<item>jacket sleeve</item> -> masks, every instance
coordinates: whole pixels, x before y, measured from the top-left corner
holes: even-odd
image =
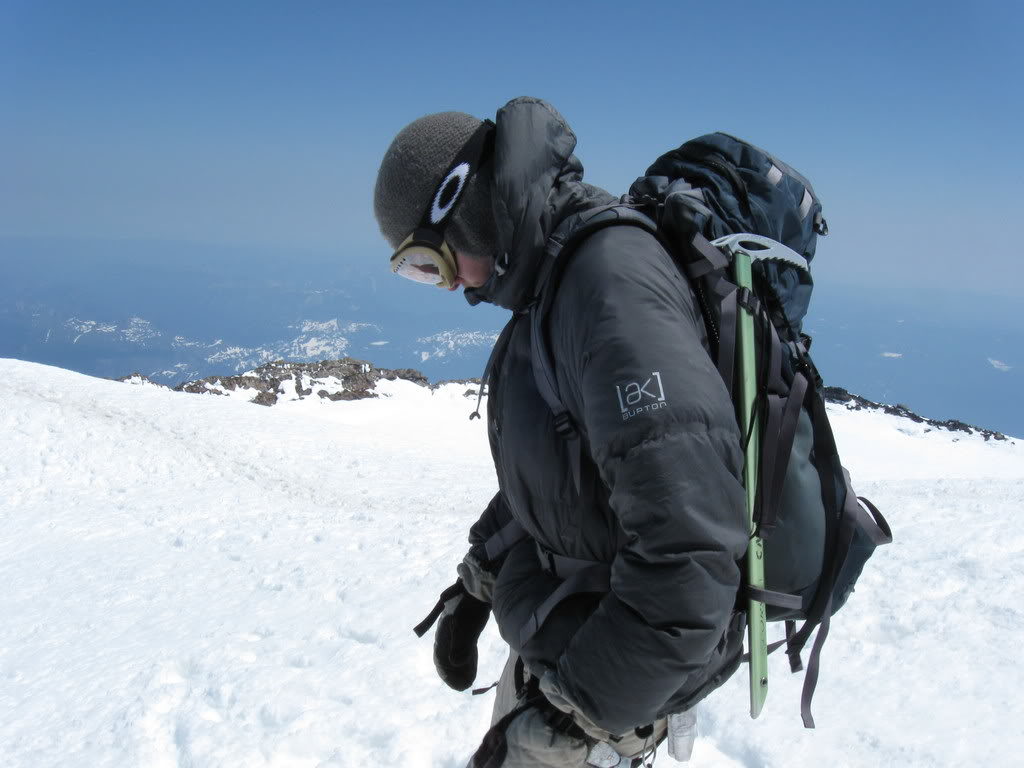
[[[611,566],[611,590],[571,640],[552,673],[560,693],[598,725],[615,734],[652,721],[674,693],[700,684],[709,664],[718,660],[740,582],[739,562],[746,551],[747,530],[739,433],[728,393],[702,344],[703,324],[689,286],[656,240],[643,230],[620,225],[595,233],[575,254],[562,279],[549,324],[556,373],[563,398],[582,429],[590,454],[610,492],[610,505],[622,531],[622,542]]]
[[[504,527],[512,519],[500,491],[495,495],[482,513],[478,521],[471,526],[469,534],[469,544],[474,547],[485,544],[488,539]]]
[[[492,561],[487,558],[485,546],[488,539],[503,528],[512,519],[500,490],[492,499],[478,520],[470,529],[469,538],[470,548],[463,560],[457,567],[457,571],[466,591],[478,600],[489,604],[492,602],[495,579],[505,558],[505,552]]]

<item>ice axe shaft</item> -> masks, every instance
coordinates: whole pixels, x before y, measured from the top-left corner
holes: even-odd
[[[747,584],[756,589],[764,589],[764,550],[762,538],[758,537],[754,516],[758,477],[760,436],[760,419],[755,404],[757,393],[757,376],[753,313],[744,306],[738,316],[737,340],[740,386],[740,424],[745,441],[744,479],[750,536],[746,558]],[[761,712],[767,696],[768,688],[766,612],[765,603],[748,598],[748,622],[750,713],[752,718],[757,718]],[[740,247],[732,246],[732,256],[735,282],[740,290],[752,291],[753,285],[750,255]]]

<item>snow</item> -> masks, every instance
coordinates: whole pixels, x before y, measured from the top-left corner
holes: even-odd
[[[425,337],[417,338],[417,343],[429,345],[431,349],[418,351],[422,363],[429,359],[461,354],[467,348],[481,347],[490,348],[495,342],[498,336],[498,332],[466,331],[450,330],[441,332]]]
[[[338,320],[335,318],[328,321],[321,322],[309,320],[304,320],[301,324],[300,328],[302,333],[326,332],[338,332]],[[288,326],[294,328],[298,326]]]
[[[307,336],[303,335],[282,346],[285,354],[277,356],[292,359],[298,358],[311,360],[326,359],[338,359],[344,356],[350,345],[349,339],[342,337],[329,337]]]
[[[327,398],[322,398],[320,392],[330,395],[345,392],[346,388],[343,380],[335,376],[314,377],[306,373],[300,373],[298,387],[294,378],[282,380],[276,389],[277,404],[292,401],[303,401],[308,399],[321,400],[326,404],[332,402]],[[220,378],[213,381],[206,381],[203,385],[205,392],[251,403],[261,394],[261,390],[252,386],[245,386],[245,382],[236,383],[235,389],[228,388]],[[249,371],[242,375],[256,377],[257,371]],[[369,366],[364,364],[361,368],[364,373],[369,373]],[[300,389],[311,394],[303,394],[298,391]]]
[[[160,332],[153,329],[149,321],[138,317],[131,317],[127,327],[121,329],[121,335],[124,340],[131,343],[143,344],[147,341],[161,336]],[[116,326],[111,326],[112,330]]]
[[[433,391],[402,380],[380,382],[377,399],[331,402],[312,397],[265,408],[227,397],[205,397],[97,379],[36,364],[0,359],[6,394],[0,402],[0,585],[0,764],[6,768],[162,766],[294,766],[463,766],[486,729],[493,695],[454,694],[433,673],[430,639],[417,640],[411,630],[452,580],[469,527],[494,491],[483,422],[466,418],[476,403],[455,383]],[[769,703],[757,722],[747,716],[744,670],[700,706],[693,766],[1016,766],[1023,744],[1016,646],[1021,639],[1024,535],[1014,523],[1024,506],[1024,445],[929,428],[895,416],[831,407],[838,442],[858,488],[886,513],[898,540],[875,554],[851,599],[833,622],[814,705],[818,730],[804,731],[798,714],[801,677],[789,675],[785,658],[772,658]],[[505,652],[492,622],[481,641],[480,685],[497,678]],[[674,765],[663,750],[655,765]]]
[[[169,390],[169,388],[154,382],[149,379],[138,374],[134,374],[123,380],[123,383],[135,386],[155,387],[164,390]]]
[[[172,343],[172,348],[195,348],[202,347],[204,343],[197,341],[188,339],[188,338],[180,335],[176,335]]]
[[[224,386],[221,380],[218,379],[213,382],[205,382],[204,387],[208,392],[239,401],[250,403],[258,395],[258,391],[248,388],[240,387],[233,389]]]
[[[103,333],[113,333],[117,331],[117,325],[108,323],[100,323],[90,320],[84,321],[74,317],[65,320],[65,326],[78,334],[71,343],[76,344],[85,335],[92,332]]]

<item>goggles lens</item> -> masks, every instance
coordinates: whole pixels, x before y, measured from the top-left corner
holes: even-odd
[[[406,245],[412,238],[411,236],[391,258],[391,268],[394,273],[416,282],[448,288],[454,283],[457,273],[455,260],[446,244],[442,244],[440,251],[427,244],[414,243]]]

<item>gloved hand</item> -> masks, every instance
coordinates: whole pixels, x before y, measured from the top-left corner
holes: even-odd
[[[490,616],[490,605],[478,600],[463,590],[446,601],[435,634],[433,652],[435,668],[445,684],[457,691],[464,691],[472,685],[476,677],[478,657],[477,642]]]
[[[441,594],[438,603],[431,612],[413,631],[421,638],[433,624],[439,621],[434,640],[434,663],[440,677],[451,688],[461,692],[471,686],[476,676],[478,656],[476,644],[490,616],[490,601],[496,576],[498,564],[487,561],[472,549],[457,567],[459,578]]]

